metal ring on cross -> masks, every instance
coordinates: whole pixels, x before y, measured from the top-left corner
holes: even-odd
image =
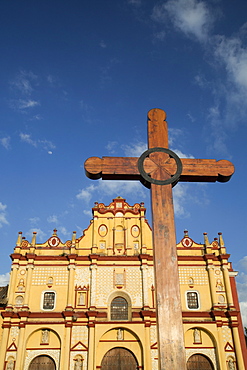
[[[144,180],[145,180],[149,183],[152,183],[157,185],[161,185],[176,184],[182,172],[182,164],[181,160],[177,155],[177,154],[170,150],[166,148],[158,147],[154,148],[152,148],[147,150],[142,154],[138,160],[138,169],[140,173]],[[145,172],[143,164],[144,164],[144,160],[152,153],[154,153],[155,152],[162,152],[167,154],[172,158],[175,160],[177,166],[177,170],[175,174],[170,178],[165,180],[157,180],[151,177]]]

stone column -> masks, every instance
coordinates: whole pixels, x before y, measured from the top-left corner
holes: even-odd
[[[227,265],[223,265],[222,268],[223,275],[225,288],[227,301],[228,305],[229,309],[230,308],[234,307],[232,294],[230,280],[229,274],[228,267]]]
[[[6,355],[6,351],[8,343],[8,338],[10,330],[10,328],[8,327],[4,327],[2,330],[2,337],[0,343],[0,368],[3,369],[4,369],[4,364]],[[9,318],[8,319],[9,321]]]
[[[88,369],[93,370],[94,370],[95,358],[95,326],[92,322],[90,325],[89,323],[89,338],[88,349],[89,347],[88,354]]]
[[[93,232],[92,249],[92,253],[96,253],[98,248],[98,241],[99,237],[98,232],[99,223],[98,220],[98,216],[94,216],[93,223]]]
[[[218,343],[217,348],[216,348],[218,352],[219,356],[219,366],[221,370],[227,370],[226,360],[224,350],[223,352],[224,346],[222,334],[222,325],[217,325]]]
[[[148,266],[149,265],[145,264],[141,266],[142,274],[142,279],[143,297],[143,308],[149,308],[150,304],[149,306],[148,286]]]
[[[17,354],[15,368],[16,370],[19,369],[23,369],[24,367],[23,360],[23,355],[25,352],[24,339],[24,335],[25,327],[26,326],[22,325],[20,327],[18,339],[17,350]]]
[[[240,340],[239,335],[238,326],[233,325],[232,330],[234,345],[236,357],[237,366],[239,370],[244,369],[245,369],[245,365],[243,359],[242,353]]]
[[[30,290],[32,279],[33,271],[34,267],[33,263],[28,263],[27,268],[26,266],[27,272],[26,282],[25,293],[24,302],[23,306],[27,309],[29,309],[29,302]]]
[[[12,265],[11,267],[11,271],[9,287],[8,292],[9,294],[7,307],[13,307],[15,303],[14,300],[15,293],[16,289],[16,285],[17,275],[19,269],[19,265]]]
[[[140,219],[141,227],[141,253],[145,254],[146,252],[146,247],[145,230],[145,219],[143,215]]]
[[[108,219],[109,221],[108,226],[107,243],[106,247],[107,249],[107,255],[111,256],[112,254],[113,256],[113,226],[114,228],[113,223],[113,217],[109,217]]]
[[[90,264],[91,275],[91,279],[90,296],[90,308],[92,308],[96,307],[96,302],[97,284],[97,266],[96,264],[92,264],[91,266]]]
[[[212,264],[208,264],[207,267],[208,274],[209,278],[209,283],[211,296],[212,304],[213,307],[217,306],[217,298],[215,288],[215,283],[214,270],[214,266]]]
[[[68,267],[69,274],[68,279],[68,285],[67,300],[67,304],[66,309],[73,309],[74,305],[73,299],[74,295],[74,287],[75,269],[75,264],[69,264]]]
[[[61,345],[61,355],[60,360],[61,366],[60,364],[60,369],[70,369],[70,356],[71,338],[71,326],[66,326],[65,329],[65,337],[62,342]]]
[[[150,323],[148,324],[149,323],[145,324],[145,345],[143,349],[144,349],[144,356],[143,356],[145,360],[144,362],[145,364],[145,369],[151,369],[152,367],[151,357],[151,353],[150,346],[151,346],[150,339]]]

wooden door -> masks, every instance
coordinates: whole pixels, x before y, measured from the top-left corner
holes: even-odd
[[[54,362],[52,358],[48,356],[44,355],[40,356],[38,356],[32,360],[32,361],[29,367],[29,370],[56,370],[56,367]]]
[[[135,370],[138,368],[138,364],[132,352],[124,348],[120,348],[118,347],[110,350],[106,353],[102,361],[101,366],[101,370]]]
[[[187,370],[214,370],[214,368],[211,362],[206,356],[199,354],[195,354],[190,357],[187,363]]]

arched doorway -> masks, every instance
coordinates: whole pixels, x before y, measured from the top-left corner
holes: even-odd
[[[56,370],[56,368],[55,363],[51,357],[45,355],[41,355],[34,358],[31,363],[28,370]]]
[[[201,354],[194,354],[188,359],[187,364],[187,370],[214,370],[214,368],[209,358]]]
[[[132,352],[124,348],[118,347],[117,347],[108,351],[103,358],[101,365],[101,370],[136,370],[138,366],[137,360]]]

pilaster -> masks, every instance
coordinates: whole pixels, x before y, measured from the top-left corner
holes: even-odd
[[[67,303],[66,310],[73,309],[74,304],[73,302],[74,290],[74,286],[75,270],[75,266],[74,262],[68,265],[69,276],[68,281],[68,286],[67,299]]]
[[[228,267],[225,263],[224,265],[223,263],[222,268],[223,275],[225,286],[226,295],[227,299],[228,305],[229,308],[233,308],[234,306],[232,293],[231,288],[229,273]]]
[[[213,264],[208,263],[207,265],[207,269],[209,276],[209,282],[211,297],[212,302],[212,306],[215,307],[217,306],[217,300],[215,288],[215,281],[214,272],[214,268]]]
[[[91,276],[90,299],[90,308],[92,308],[96,307],[96,303],[97,285],[97,266],[96,264],[92,264],[91,266],[90,264]]]
[[[34,266],[32,261],[30,264],[29,262],[26,268],[27,271],[26,286],[24,300],[24,305],[23,305],[25,309],[29,309],[29,303],[30,291],[32,279],[33,272]]]
[[[141,267],[142,274],[142,278],[143,296],[143,308],[149,308],[150,304],[149,306],[148,285],[148,266],[147,264],[143,264]]]

